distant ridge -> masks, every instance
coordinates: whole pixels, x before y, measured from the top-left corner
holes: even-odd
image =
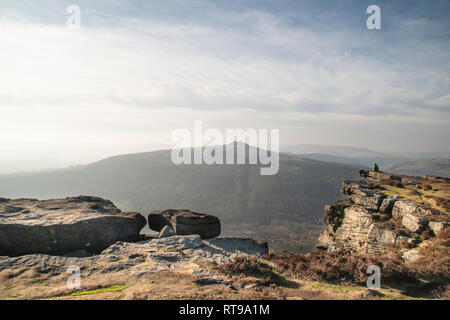
[[[206,212],[217,215],[222,219],[230,219],[234,221],[255,221],[269,223],[274,219],[301,221],[319,221],[323,214],[323,205],[339,198],[339,187],[342,180],[355,177],[359,167],[350,165],[319,161],[280,154],[280,169],[278,174],[273,176],[260,176],[260,165],[174,165],[170,159],[170,150],[148,152],[113,156],[85,166],[39,173],[0,176],[0,196],[15,198],[24,197],[31,197],[43,199],[54,198],[83,194],[90,194],[113,200],[122,210],[136,210],[143,213],[153,210],[161,210],[169,208],[187,208],[200,212]]]

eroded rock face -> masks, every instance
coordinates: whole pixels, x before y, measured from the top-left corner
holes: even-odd
[[[332,233],[334,233],[341,224],[344,216],[344,209],[348,208],[348,207],[352,206],[353,203],[348,199],[344,199],[332,204],[326,205],[325,207],[325,211],[326,213],[324,219],[326,228]]]
[[[374,223],[370,225],[367,235],[367,240],[365,250],[368,253],[381,254],[386,252],[386,248],[395,244],[397,238],[397,234],[394,231],[388,230],[378,226],[378,225]]]
[[[165,225],[169,226],[172,228],[176,235],[185,235],[198,234],[203,239],[213,238],[219,236],[221,232],[221,228],[220,221],[217,217],[210,215],[198,213],[187,210],[178,210],[168,209],[170,210],[156,211],[151,212],[148,217],[148,221],[150,229],[160,232]]]
[[[385,196],[381,194],[378,194],[370,190],[366,190],[360,189],[362,190],[355,190],[355,192],[351,195],[350,196],[350,200],[357,204],[358,204],[367,209],[375,211],[379,210],[380,207]]]
[[[111,201],[96,197],[80,196],[61,199],[39,201],[35,199],[20,199],[12,200],[4,199],[0,203],[0,256],[15,256],[40,253],[55,255],[60,255],[83,249],[93,253],[98,253],[117,241],[138,241],[139,233],[146,223],[145,218],[137,212],[122,213]]]
[[[344,247],[349,248],[353,248],[360,249],[364,247],[366,243],[367,238],[367,234],[372,223],[371,214],[366,210],[357,206],[353,206],[348,208],[344,209],[344,219],[343,219],[340,227],[336,230],[335,234],[335,238],[337,242],[341,243]]]
[[[398,197],[394,195],[392,195],[383,199],[379,209],[380,211],[381,212],[389,214],[392,214],[393,207]]]
[[[333,204],[327,205],[325,209],[326,213],[324,217],[325,227],[319,238],[319,243],[318,247],[329,250],[334,250],[345,248],[372,254],[383,254],[396,247],[401,250],[418,246],[425,237],[430,237],[430,232],[423,233],[429,229],[436,235],[450,224],[448,214],[403,198],[399,195],[384,194],[385,188],[381,187],[382,182],[389,186],[396,186],[391,182],[400,182],[406,186],[410,183],[424,183],[425,179],[417,177],[400,176],[381,172],[371,172],[369,180],[360,181],[343,181],[341,192],[349,196]]]

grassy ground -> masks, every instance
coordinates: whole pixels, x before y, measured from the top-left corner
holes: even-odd
[[[383,192],[388,195],[392,195],[397,194],[403,198],[409,200],[422,204],[427,205],[440,211],[445,213],[449,213],[448,206],[444,203],[450,199],[450,183],[446,182],[435,182],[431,181],[425,188],[423,187],[419,188],[414,185],[409,185],[402,187],[393,186],[389,185],[381,185],[385,189]]]

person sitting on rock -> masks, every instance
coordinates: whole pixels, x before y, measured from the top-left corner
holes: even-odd
[[[365,180],[368,176],[368,172],[362,168],[359,170],[359,174],[362,180]]]
[[[374,165],[374,171],[377,172],[379,171],[379,168],[376,162]]]

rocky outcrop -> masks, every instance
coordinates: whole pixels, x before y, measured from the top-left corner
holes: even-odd
[[[93,253],[98,253],[118,241],[138,241],[139,233],[146,223],[145,218],[137,212],[121,212],[111,201],[96,197],[84,196],[61,199],[39,201],[35,199],[20,199],[12,200],[3,198],[0,202],[0,256],[15,256],[40,253],[54,255],[60,255],[83,249]]]
[[[371,171],[367,180],[361,181],[344,181],[341,191],[349,197],[325,207],[325,227],[319,239],[319,248],[323,248],[331,251],[343,248],[371,254],[384,254],[394,247],[403,248],[413,248],[419,245],[425,238],[436,235],[449,225],[449,220],[448,212],[443,212],[431,207],[426,203],[411,200],[415,197],[407,196],[416,190],[421,190],[420,185],[426,182],[425,178],[403,176]],[[399,194],[394,194],[388,189],[392,186],[396,188],[404,188],[406,197]]]
[[[198,234],[204,239],[213,238],[219,236],[221,232],[221,226],[220,221],[217,217],[210,215],[193,212],[189,210],[176,210],[171,209],[167,210],[150,212],[148,216],[148,221],[150,229],[159,232],[166,226],[170,226],[176,235],[185,235]]]

